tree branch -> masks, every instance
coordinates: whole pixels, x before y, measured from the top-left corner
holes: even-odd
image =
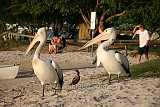
[[[87,15],[84,15],[82,10],[80,8],[80,12],[85,22],[89,25],[90,25],[90,22],[86,16]]]
[[[99,24],[103,24],[104,23],[104,19],[106,15],[110,9],[107,9],[106,12],[105,10],[101,16]]]
[[[5,10],[0,13],[1,14],[6,11],[10,9],[18,6],[22,5],[24,4],[17,4],[12,6],[11,6],[5,9],[3,9]]]
[[[117,17],[122,15],[125,14],[126,11],[121,12],[123,13],[119,13],[109,17],[109,18],[106,19],[106,22],[109,22],[111,18]]]
[[[102,3],[98,1],[100,0],[97,0],[96,7],[95,8],[95,12],[97,9],[101,4]]]
[[[67,7],[74,11],[79,13],[83,16],[82,17],[87,24],[90,25],[90,22],[87,17],[86,17],[81,9],[77,9],[70,6]]]
[[[76,12],[80,13],[80,11],[75,8],[71,7],[72,6],[67,6],[67,7]]]
[[[148,2],[134,2],[132,3],[128,6],[127,7],[123,12],[119,13],[109,17],[109,18],[106,19],[106,22],[109,22],[111,18],[117,17],[122,15],[125,14],[128,9],[135,4],[141,4],[150,3]]]

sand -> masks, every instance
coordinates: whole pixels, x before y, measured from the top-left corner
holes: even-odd
[[[41,59],[55,60],[59,63],[64,72],[64,83],[63,88],[61,92],[57,92],[57,95],[54,95],[54,91],[52,90],[51,86],[45,86],[45,96],[46,97],[42,98],[42,87],[40,83],[36,77],[34,73],[31,65],[31,61],[33,57],[33,52],[31,52],[26,56],[22,55],[25,53],[22,51],[0,51],[0,65],[7,64],[14,64],[12,63],[20,64],[19,73],[15,79],[5,80],[0,80],[0,107],[59,107],[160,107],[160,78],[141,78],[133,79],[129,78],[124,80],[121,80],[120,83],[117,83],[117,80],[112,80],[111,85],[107,85],[107,77],[99,78],[98,75],[106,72],[103,67],[97,68],[91,64],[91,53],[85,52],[73,52],[59,53],[55,55],[49,54],[42,52],[41,55]],[[81,78],[80,82],[74,86],[70,86],[72,79],[75,75],[74,69],[79,69]],[[128,57],[130,64],[136,64],[136,58]],[[157,57],[153,55],[150,55],[150,59]],[[144,61],[144,58],[141,59]]]

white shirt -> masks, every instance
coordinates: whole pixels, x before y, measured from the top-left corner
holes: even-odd
[[[138,30],[137,29],[136,34],[139,34],[139,47],[144,47],[146,44],[148,40],[150,40],[149,34],[147,30],[141,31],[142,30]]]

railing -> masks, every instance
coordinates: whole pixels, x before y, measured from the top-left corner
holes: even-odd
[[[120,45],[124,46],[125,51],[125,55],[129,54],[128,53],[128,45],[138,45],[139,44],[139,40],[115,40],[114,46],[115,45]],[[12,33],[6,32],[0,35],[0,36],[4,36],[5,35],[7,39],[12,39],[19,40],[20,37],[26,37],[30,39],[28,39],[31,43],[31,40],[35,37],[31,35],[24,35],[16,33]],[[72,39],[68,39],[66,40],[67,44],[77,44],[81,46],[88,42],[90,40],[82,40]],[[159,45],[160,44],[160,40],[154,40],[149,43],[152,45]],[[47,40],[49,41],[52,39],[48,38]]]
[[[11,40],[12,39],[19,40],[20,37],[25,37],[29,38],[30,43],[33,37],[34,39],[34,36],[30,35],[25,35],[16,33],[12,33],[6,32],[0,35],[1,36],[6,36],[2,38]]]
[[[131,45],[137,45],[138,47],[139,43],[139,40],[115,40],[114,45],[123,46],[124,46],[125,52],[126,57],[128,54],[128,46]],[[86,42],[90,40],[75,40],[69,39],[68,38],[67,43],[74,44],[78,43],[79,44],[84,45],[86,43],[88,43]],[[150,45],[160,45],[160,40],[154,40],[150,42]],[[97,45],[96,45],[93,47],[97,47]],[[89,52],[89,47],[88,50]]]

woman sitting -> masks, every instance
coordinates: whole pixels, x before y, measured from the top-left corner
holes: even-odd
[[[58,51],[60,47],[61,48],[62,47],[61,43],[62,41],[58,34],[57,33],[56,37],[53,38],[53,40],[51,40],[51,44],[49,44],[49,52],[47,53],[51,54],[53,52],[55,55]]]

